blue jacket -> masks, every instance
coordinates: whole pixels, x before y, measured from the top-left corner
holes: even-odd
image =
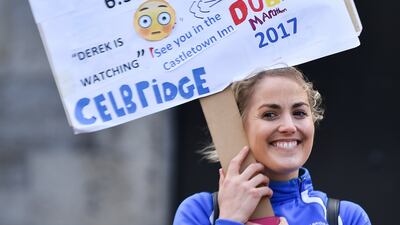
[[[271,201],[276,216],[285,217],[290,225],[327,225],[326,218],[326,211],[327,195],[322,192],[313,190],[311,178],[307,169],[301,167],[299,178],[293,179],[289,181],[281,182],[271,181],[269,185],[274,192]],[[192,195],[183,201],[176,212],[173,225],[208,225],[212,224],[213,212],[213,206],[212,193],[203,192]],[[363,209],[357,204],[347,201],[341,201],[340,205],[339,224],[348,225],[369,225],[371,224],[367,215]],[[233,221],[221,219],[217,219],[216,225],[243,225],[240,223]]]

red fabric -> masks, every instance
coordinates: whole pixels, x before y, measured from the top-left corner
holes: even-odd
[[[280,218],[275,216],[271,217],[268,217],[257,219],[252,220],[248,221],[250,222],[262,225],[279,225],[280,221]]]

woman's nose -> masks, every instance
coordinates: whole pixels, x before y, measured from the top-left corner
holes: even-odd
[[[286,116],[281,119],[281,122],[278,129],[280,131],[278,132],[287,133],[292,133],[296,132],[297,128],[294,120],[295,119],[290,116]]]

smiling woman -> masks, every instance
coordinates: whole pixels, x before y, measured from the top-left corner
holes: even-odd
[[[237,82],[233,85],[235,96],[242,118],[249,145],[244,147],[230,163],[226,171],[220,170],[220,175],[218,197],[219,217],[214,224],[222,225],[255,224],[249,220],[260,200],[264,196],[270,197],[275,216],[281,217],[281,224],[327,224],[327,206],[328,198],[326,194],[313,189],[310,173],[302,167],[309,157],[312,149],[314,136],[315,124],[323,118],[323,111],[320,106],[321,102],[321,96],[296,68],[290,67],[285,68],[262,71],[245,80]],[[174,225],[189,224],[196,225],[213,224],[214,205],[211,193],[199,193],[188,198],[181,203],[175,215]],[[354,203],[346,201],[340,201],[339,224],[356,225],[363,225],[370,224],[367,214],[361,207]],[[257,162],[250,165],[241,172],[239,168],[249,152],[252,153]],[[218,157],[215,150],[206,151],[207,158],[216,161]]]
[[[267,76],[258,82],[254,88],[254,92],[250,98],[248,106],[244,109],[245,115],[244,122],[244,126],[252,152],[256,159],[265,166],[265,173],[271,180],[289,180],[298,177],[299,168],[305,163],[311,152],[314,134],[314,124],[311,111],[312,112],[308,99],[307,93],[304,89],[297,81],[290,77],[278,76]]]
[[[270,179],[277,180],[285,180],[296,177],[298,172],[298,168],[303,165],[308,158],[312,148],[314,133],[314,122],[320,121],[323,117],[323,109],[320,107],[321,103],[321,97],[318,91],[314,90],[312,83],[306,82],[303,75],[297,70],[293,68],[285,68],[276,70],[264,71],[249,79],[235,83],[233,87],[240,112],[243,118],[245,130],[253,153],[258,161],[262,162],[266,166],[265,171]],[[288,174],[275,174],[281,170]]]

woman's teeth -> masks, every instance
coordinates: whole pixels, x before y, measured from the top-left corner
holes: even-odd
[[[297,146],[297,141],[276,141],[278,142],[274,142],[273,145],[276,147],[285,149],[289,149],[293,148]]]

